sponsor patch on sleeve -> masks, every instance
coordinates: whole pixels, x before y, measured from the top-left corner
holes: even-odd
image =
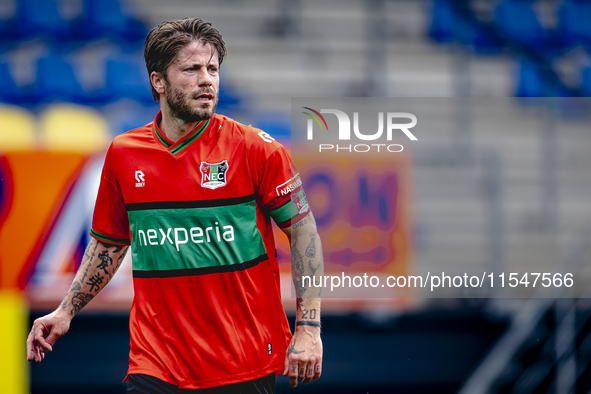
[[[299,173],[287,181],[276,187],[277,196],[282,196],[290,194],[292,192],[302,185],[302,184]]]
[[[308,204],[305,193],[304,193],[303,189],[301,189],[297,192],[292,194],[291,196],[291,200],[295,207],[296,210],[300,215],[308,210]]]

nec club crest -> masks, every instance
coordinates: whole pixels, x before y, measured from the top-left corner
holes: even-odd
[[[201,162],[200,169],[202,176],[201,186],[207,188],[211,189],[215,189],[226,185],[227,181],[228,161],[226,160],[219,163],[213,163]]]
[[[294,205],[295,205],[295,209],[297,210],[298,214],[300,214],[308,210],[308,203],[305,194],[303,190],[301,190],[297,192],[293,192],[291,195],[291,200]]]

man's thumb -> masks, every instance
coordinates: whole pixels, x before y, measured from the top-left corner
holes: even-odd
[[[47,343],[49,343],[49,345],[53,346],[57,340],[58,339],[63,335],[65,334],[65,331],[56,327],[52,327],[46,339]]]

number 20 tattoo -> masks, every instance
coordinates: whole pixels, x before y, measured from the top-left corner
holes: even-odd
[[[303,312],[302,319],[312,319],[312,320],[316,319],[317,314],[317,310],[315,309],[307,310],[309,309],[302,309]]]

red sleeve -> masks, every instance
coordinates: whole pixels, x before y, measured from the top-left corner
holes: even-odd
[[[115,176],[112,171],[113,149],[113,144],[108,150],[103,169],[99,189],[94,211],[92,227],[90,235],[100,241],[111,244],[126,245],[130,245],[130,233],[128,217],[122,194]]]
[[[260,182],[258,190],[258,201],[270,215],[280,228],[285,228],[305,217],[310,211],[309,205],[302,187],[302,183],[298,172],[292,162],[288,152],[283,146],[276,144],[280,146],[270,154],[266,159],[262,167],[260,175]]]

